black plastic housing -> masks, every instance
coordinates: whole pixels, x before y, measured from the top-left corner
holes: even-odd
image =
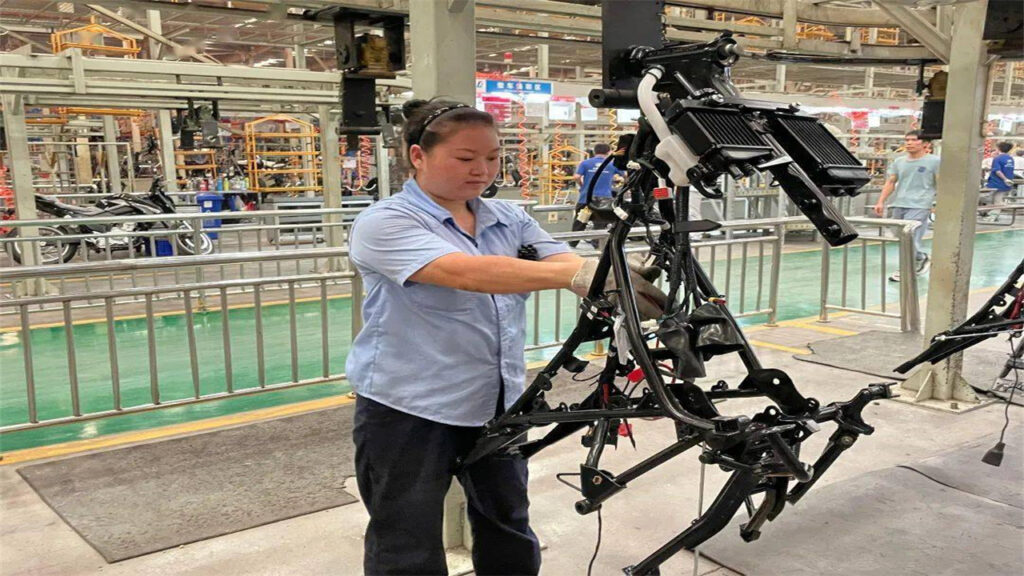
[[[769,113],[765,115],[772,133],[792,159],[808,174],[811,179],[827,196],[853,196],[859,193],[860,188],[869,182],[871,177],[866,168],[815,117],[799,114]]]

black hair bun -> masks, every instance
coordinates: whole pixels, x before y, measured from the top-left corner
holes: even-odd
[[[416,112],[431,104],[429,101],[421,99],[414,99],[406,102],[402,105],[402,113],[405,118],[409,118]]]

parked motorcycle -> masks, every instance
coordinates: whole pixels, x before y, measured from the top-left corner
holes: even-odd
[[[176,213],[175,203],[167,194],[160,181],[156,179],[145,197],[138,197],[127,194],[114,194],[100,199],[92,206],[79,206],[67,204],[45,195],[36,194],[36,210],[57,218],[52,225],[38,226],[38,236],[52,238],[40,242],[42,264],[69,262],[83,245],[99,253],[109,250],[127,250],[142,251],[150,240],[148,236],[119,236],[111,234],[147,231],[156,228],[164,228],[175,232],[173,240],[177,246],[179,254],[194,255],[204,255],[213,252],[213,242],[205,232],[195,233],[192,225],[186,221],[129,222],[117,224],[75,224],[74,219],[81,218]],[[12,257],[18,263],[22,263],[21,242],[11,242],[6,244]],[[69,235],[91,235],[83,239],[61,239]],[[15,229],[7,233],[9,237],[18,235]]]

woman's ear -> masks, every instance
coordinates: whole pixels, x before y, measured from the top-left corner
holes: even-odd
[[[421,146],[414,144],[409,149],[409,160],[413,167],[418,170],[423,162],[425,153]]]

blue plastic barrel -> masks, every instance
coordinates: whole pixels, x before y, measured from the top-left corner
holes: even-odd
[[[222,211],[224,199],[220,194],[207,193],[205,194],[197,194],[196,200],[202,213],[213,212],[218,213]],[[203,228],[211,239],[217,239],[218,233],[210,229],[220,228],[222,224],[222,220],[218,218],[216,219],[203,220]]]

